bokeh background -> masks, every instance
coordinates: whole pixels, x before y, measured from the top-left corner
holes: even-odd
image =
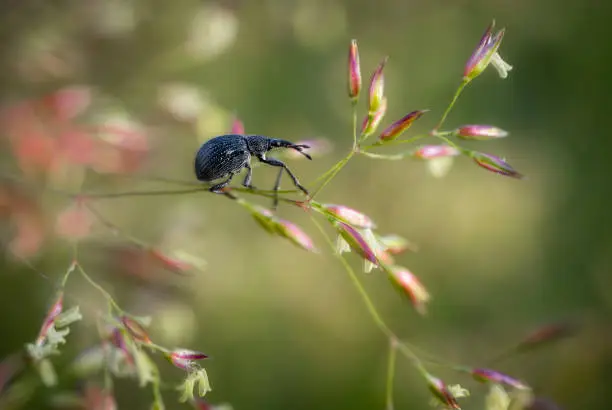
[[[319,138],[329,141],[334,150],[312,161],[287,160],[307,186],[351,148],[351,108],[346,96],[346,56],[349,39],[358,39],[365,82],[383,56],[391,56],[385,71],[389,108],[385,124],[413,109],[432,109],[409,131],[414,134],[432,129],[461,79],[464,64],[491,18],[508,29],[500,53],[515,68],[504,81],[490,68],[467,88],[448,120],[448,128],[467,123],[492,123],[512,132],[508,139],[465,145],[503,156],[529,179],[518,181],[488,173],[461,157],[444,178],[434,178],[422,162],[355,159],[320,193],[320,201],[346,204],[371,215],[384,233],[397,233],[418,244],[419,251],[397,258],[421,278],[433,297],[426,317],[419,316],[378,271],[360,276],[379,309],[398,334],[443,361],[480,366],[538,326],[560,320],[580,324],[578,334],[547,348],[500,363],[499,369],[531,383],[538,395],[549,397],[566,409],[607,408],[612,377],[611,293],[612,233],[609,215],[612,195],[607,165],[612,147],[605,122],[609,115],[610,11],[605,2],[509,1],[290,0],[216,1],[109,0],[69,1],[0,1],[2,136],[2,237],[6,250],[0,271],[0,357],[8,356],[35,338],[56,284],[71,260],[70,242],[57,233],[58,217],[72,204],[61,192],[113,192],[182,188],[175,184],[147,181],[147,176],[191,181],[194,152],[205,139],[228,131],[236,114],[249,132],[296,140]],[[97,220],[80,246],[82,264],[129,311],[154,317],[150,335],[161,345],[196,348],[213,357],[206,364],[213,388],[207,399],[212,403],[230,403],[236,409],[383,408],[387,341],[374,325],[357,291],[304,212],[282,205],[278,213],[302,226],[324,252],[312,255],[262,231],[244,209],[220,196],[203,194],[97,199],[93,206],[123,231],[117,236]],[[69,281],[70,304],[80,304],[86,319],[73,329],[63,355],[57,359],[58,373],[82,349],[96,342],[94,313],[106,305],[98,293],[77,276]],[[201,269],[189,276],[176,275],[143,262],[125,239],[127,234],[175,254],[190,255]],[[399,357],[395,388],[396,408],[428,409],[429,393],[409,362]],[[13,108],[42,98],[53,113],[80,112],[68,122],[84,125],[80,132],[106,144],[104,150],[92,147],[39,114],[33,118]],[[120,409],[149,409],[150,389],[138,389],[135,381],[117,381],[116,393]],[[483,388],[449,370],[434,368],[435,374],[473,390],[464,408],[481,409]],[[41,388],[26,408],[47,408],[55,390]],[[254,183],[262,187],[273,184],[275,169],[256,167]],[[181,373],[161,363],[166,382],[179,382]],[[181,408],[173,392],[165,392],[167,409]],[[77,217],[62,225],[69,233],[82,228]],[[66,87],[74,92],[64,99],[48,97]],[[48,148],[62,134],[62,150]],[[17,251],[40,272],[31,269],[12,252]],[[351,254],[350,263],[361,273],[361,262]],[[59,390],[77,390],[71,380]]]

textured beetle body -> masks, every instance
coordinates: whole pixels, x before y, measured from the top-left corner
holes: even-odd
[[[224,135],[212,139],[203,144],[199,150],[196,157],[195,168],[197,179],[204,182],[209,182],[226,177],[238,173],[250,162],[251,156],[245,138],[239,135]]]
[[[302,148],[310,148],[305,145],[298,145],[289,141],[257,135],[228,134],[212,138],[201,146],[195,157],[195,173],[198,180],[205,182],[210,182],[221,179],[226,179],[210,188],[211,192],[219,192],[229,184],[234,175],[246,168],[247,172],[242,185],[249,188],[255,188],[251,185],[252,171],[250,164],[251,158],[255,157],[261,162],[281,168],[273,190],[278,191],[283,170],[287,172],[295,185],[308,196],[308,191],[301,185],[295,176],[284,163],[276,159],[266,157],[267,152],[276,148],[289,148],[294,149],[311,159],[307,153],[302,152]]]

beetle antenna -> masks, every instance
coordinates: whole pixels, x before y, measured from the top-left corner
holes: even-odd
[[[304,148],[310,148],[310,146],[309,145],[301,144],[293,144],[287,147],[295,150],[303,155],[310,160],[312,160],[312,158],[308,153],[304,152],[303,151]]]

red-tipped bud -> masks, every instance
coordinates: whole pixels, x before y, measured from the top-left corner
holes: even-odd
[[[121,322],[125,328],[132,337],[134,339],[140,342],[147,343],[147,344],[152,342],[148,334],[144,328],[140,323],[135,320],[131,318],[126,316],[121,316]]]
[[[461,153],[455,148],[447,145],[425,145],[417,148],[412,154],[413,157],[426,160],[443,157],[447,157],[456,156]]]
[[[375,247],[371,245],[360,231],[347,224],[336,220],[333,223],[342,238],[348,246],[363,258],[375,265],[378,265],[378,260],[376,256]]]
[[[490,63],[494,55],[497,51],[502,41],[505,30],[503,29],[494,34],[492,32],[495,25],[495,21],[493,21],[486,30],[479,43],[471,56],[465,66],[464,73],[464,81],[470,81],[482,73]]]
[[[43,343],[47,335],[57,316],[62,313],[63,305],[63,292],[59,292],[58,297],[50,308],[45,318],[36,341],[36,346],[42,346]]]
[[[389,269],[389,276],[393,284],[403,293],[409,297],[414,307],[419,314],[426,314],[426,304],[430,299],[430,295],[415,275],[407,269],[399,266],[394,266]]]
[[[500,128],[494,126],[486,125],[465,125],[458,128],[454,131],[454,135],[461,139],[470,140],[486,140],[503,138],[508,136],[508,132]]]
[[[276,223],[276,231],[282,236],[288,239],[296,245],[308,251],[313,252],[318,252],[311,238],[305,233],[296,225],[291,222],[284,220],[279,219]]]
[[[348,64],[349,71],[348,76],[348,94],[351,99],[355,100],[358,98],[362,85],[362,80],[360,67],[359,54],[358,50],[357,41],[353,39],[351,41],[349,49]]]
[[[418,247],[406,239],[398,235],[391,234],[377,238],[385,249],[387,253],[394,255],[400,254],[407,250],[414,252],[418,252]]]
[[[208,356],[200,352],[184,349],[178,349],[171,352],[167,357],[171,362],[175,366],[181,369],[188,371],[193,369],[195,365],[194,360],[206,359]]]
[[[113,328],[110,338],[111,343],[116,347],[121,350],[124,354],[127,362],[131,365],[133,365],[135,361],[133,356],[129,349],[123,332],[117,328]]]
[[[416,110],[406,115],[389,126],[380,134],[379,139],[382,141],[390,141],[395,139],[410,127],[414,121],[418,120],[424,113],[428,112],[428,110]]]
[[[448,408],[457,409],[461,409],[456,399],[448,389],[442,380],[431,375],[427,374],[425,375],[428,385],[429,389],[435,397],[439,401]]]
[[[323,204],[322,207],[328,214],[337,219],[341,221],[349,224],[357,228],[367,229],[371,229],[376,227],[375,223],[366,215],[360,212],[348,207],[343,205],[327,204]]]
[[[238,117],[234,117],[234,118],[232,122],[231,131],[232,134],[241,134],[241,135],[245,133],[245,128],[243,123]]]
[[[483,382],[491,382],[501,384],[505,384],[512,387],[522,389],[527,387],[525,384],[518,380],[494,370],[488,369],[472,369],[470,372],[473,378],[478,381]]]
[[[370,135],[377,129],[385,115],[387,107],[387,99],[382,96],[382,100],[378,107],[378,110],[375,112],[370,112],[364,119],[362,124],[361,135],[364,138]]]
[[[153,260],[157,262],[165,268],[175,273],[183,273],[187,272],[192,269],[193,269],[193,265],[185,261],[178,258],[172,257],[164,253],[157,249],[150,249],[150,254],[153,258]]]
[[[492,155],[474,151],[470,155],[479,166],[492,172],[502,175],[518,179],[522,179],[525,177],[515,170],[503,159],[499,157]]]
[[[368,110],[371,115],[379,111],[382,105],[385,100],[384,95],[384,75],[383,70],[387,62],[388,58],[386,56],[376,69],[373,74],[370,81],[369,92]]]

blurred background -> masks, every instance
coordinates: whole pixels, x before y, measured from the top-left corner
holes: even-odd
[[[209,137],[228,132],[236,115],[247,131],[291,140],[322,139],[330,150],[313,161],[286,159],[306,187],[351,149],[351,109],[346,93],[346,57],[350,38],[358,39],[364,82],[385,55],[391,56],[385,70],[389,107],[384,125],[415,109],[431,109],[410,131],[410,136],[433,128],[461,79],[464,65],[491,18],[507,30],[500,53],[514,68],[504,81],[491,68],[467,87],[445,125],[450,128],[469,123],[494,124],[511,132],[509,139],[463,145],[502,156],[529,178],[522,182],[490,173],[459,157],[445,177],[435,178],[422,161],[383,161],[357,157],[319,194],[319,201],[345,204],[372,216],[382,233],[395,233],[410,239],[420,249],[396,259],[415,273],[433,296],[424,318],[392,289],[379,270],[365,275],[357,255],[348,256],[376,304],[396,333],[441,361],[480,366],[540,326],[557,321],[577,323],[580,329],[572,338],[498,364],[498,369],[531,383],[538,395],[552,399],[565,409],[604,409],[612,376],[612,224],[608,219],[612,196],[607,168],[612,142],[604,122],[609,116],[610,11],[603,2],[510,1],[290,0],[214,1],[110,0],[66,1],[0,1],[2,137],[0,205],[4,251],[0,272],[0,357],[7,357],[35,339],[58,282],[71,262],[73,238],[80,237],[79,262],[129,312],[152,316],[151,336],[159,345],[195,348],[212,356],[205,364],[214,390],[206,398],[212,403],[230,403],[236,409],[381,409],[384,405],[387,342],[375,325],[345,271],[303,210],[281,205],[278,214],[302,227],[323,251],[315,256],[263,231],[240,205],[207,193],[97,199],[92,204],[107,224],[83,211],[62,192],[102,193],[186,188],[146,178],[193,181],[193,159],[198,146]],[[61,382],[57,388],[38,388],[26,408],[51,408],[53,394],[79,387],[61,378],[62,370],[81,350],[98,342],[94,315],[106,305],[99,293],[75,274],[68,283],[67,305],[79,304],[86,319],[74,326],[63,355],[54,360]],[[429,393],[409,362],[399,357],[395,387],[396,408],[428,409]],[[177,275],[144,258],[130,237],[152,245],[197,267],[192,275]],[[130,380],[115,383],[119,409],[149,409],[151,392]],[[459,383],[473,391],[463,408],[482,409],[485,388],[450,370],[431,368],[449,384]],[[261,165],[254,170],[255,186],[272,186],[277,171]],[[181,372],[160,361],[165,382],[180,382]],[[180,409],[173,391],[164,391],[167,409]],[[252,201],[270,207],[268,200],[252,197]]]

